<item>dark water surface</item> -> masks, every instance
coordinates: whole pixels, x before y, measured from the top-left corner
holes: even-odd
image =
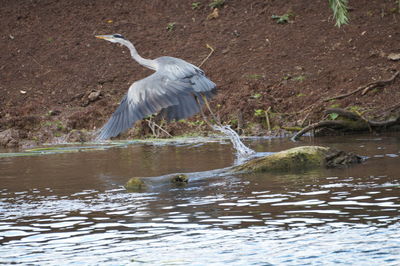
[[[327,265],[342,264],[365,265],[400,265],[400,135],[356,136],[314,139],[307,139],[297,144],[284,139],[262,140],[250,140],[246,143],[258,152],[277,151],[296,146],[314,144],[334,147],[370,157],[364,164],[345,169],[316,170],[293,174],[255,174],[232,176],[213,176],[206,178],[195,178],[185,187],[177,188],[170,185],[155,185],[142,193],[129,193],[122,187],[129,178],[136,176],[156,176],[178,172],[198,172],[231,166],[235,160],[230,143],[156,145],[136,144],[104,150],[36,156],[0,158],[0,264],[64,265],[69,264],[98,265],[222,265]]]

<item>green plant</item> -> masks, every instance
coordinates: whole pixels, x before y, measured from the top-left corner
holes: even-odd
[[[303,93],[299,93],[298,95],[297,93],[297,97],[305,97],[307,95]]]
[[[328,107],[330,108],[340,108],[341,104],[340,106],[340,103],[336,103],[338,104],[333,104]]]
[[[276,21],[277,24],[284,24],[288,23],[290,18],[290,14],[287,14],[287,13],[280,16],[276,15],[272,15],[271,18]]]
[[[260,99],[262,96],[262,94],[258,93],[256,93],[252,95],[251,98],[258,99]]]
[[[293,80],[301,82],[305,80],[307,78],[303,75],[300,75],[295,77],[294,76]]]
[[[294,17],[294,13],[290,10],[288,11],[284,14],[281,16],[276,15],[272,15],[271,18],[276,21],[277,24],[285,24],[289,22],[291,18],[292,19]]]
[[[219,8],[220,8],[225,4],[225,0],[213,0],[209,5],[212,9]]]
[[[182,119],[178,121],[179,123],[186,124],[192,126],[201,126],[205,124],[206,123],[202,120],[188,121],[184,119]]]
[[[64,130],[65,128],[62,122],[58,120],[56,121],[55,122],[55,123],[57,130]]]
[[[193,2],[191,5],[191,6],[193,10],[198,9],[200,8],[201,4],[200,2]]]
[[[333,12],[334,19],[336,20],[335,26],[340,27],[345,24],[348,24],[349,19],[348,16],[348,0],[329,0],[329,5]]]
[[[202,120],[198,120],[194,121],[188,121],[187,124],[193,126],[201,126],[205,124],[206,123]]]
[[[51,127],[52,126],[52,122],[51,121],[47,121],[42,124],[44,127]]]
[[[330,113],[328,116],[329,119],[332,120],[336,120],[338,118],[339,114],[335,113]]]
[[[250,79],[252,79],[257,80],[263,78],[263,75],[257,74],[250,74],[246,76]]]
[[[166,29],[168,30],[166,31],[170,31],[174,30],[176,22],[170,22],[172,23],[168,23]]]
[[[362,107],[358,106],[349,106],[347,109],[352,112],[356,112],[357,114],[357,112],[361,112]]]
[[[400,12],[400,0],[397,0],[397,6],[398,4],[397,10],[399,14]]]
[[[55,129],[61,131],[65,130],[66,128],[62,122],[63,121],[57,120],[55,121],[47,121],[43,123],[42,124],[43,127],[47,127]]]
[[[238,124],[238,120],[237,119],[234,119],[230,120],[229,124],[233,126],[237,126]]]
[[[265,115],[265,111],[262,109],[256,109],[254,112],[254,116],[259,117],[261,117]]]

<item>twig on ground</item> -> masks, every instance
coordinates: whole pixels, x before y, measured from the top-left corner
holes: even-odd
[[[31,56],[32,60],[38,65],[42,68],[44,68],[43,65],[38,62],[35,58],[36,57]]]
[[[382,87],[386,85],[388,85],[392,83],[400,73],[398,70],[392,77],[386,80],[383,80],[377,81],[373,83],[368,86],[363,90],[362,95],[364,95],[369,91],[372,89]]]
[[[271,106],[269,106],[267,110],[265,112],[266,121],[267,125],[268,131],[271,131],[271,128],[269,116],[268,114],[271,108]]]
[[[201,67],[209,58],[214,52],[215,51],[213,47],[212,47],[208,44],[206,44],[206,47],[211,50],[210,52],[206,57],[198,66],[199,67]]]
[[[346,126],[344,122],[343,121],[339,121],[331,120],[333,121],[327,120],[329,121],[322,121],[315,123],[312,124],[304,128],[294,135],[291,139],[292,141],[296,141],[302,136],[306,133],[312,130],[316,130],[315,129],[324,127],[331,128],[342,128]]]
[[[298,140],[301,136],[310,131],[320,128],[342,129],[346,131],[352,130],[355,131],[368,131],[366,130],[372,131],[373,128],[385,128],[396,125],[400,125],[400,116],[396,118],[390,119],[383,121],[375,121],[369,120],[358,113],[351,112],[338,108],[333,108],[325,111],[325,114],[335,113],[344,118],[349,120],[326,120],[314,123],[304,128],[294,135],[290,140],[294,141]]]
[[[381,80],[369,83],[369,84],[361,86],[354,90],[348,93],[343,94],[336,96],[324,99],[323,101],[325,102],[333,100],[340,99],[350,96],[362,90],[363,90],[362,95],[364,95],[369,91],[372,89],[385,86],[393,82],[395,79],[400,73],[398,70],[392,77],[386,80]]]
[[[311,112],[313,109],[311,109],[305,116],[302,120],[302,122],[300,124],[301,127],[303,127],[305,123],[305,122],[308,118],[310,116]]]
[[[388,107],[382,111],[385,113],[390,112],[391,112],[399,108],[400,108],[400,103],[397,103],[393,105]]]

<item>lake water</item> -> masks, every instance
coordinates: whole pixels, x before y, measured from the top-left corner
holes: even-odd
[[[205,175],[198,174],[185,187],[175,187],[167,182],[150,182],[148,189],[140,193],[126,191],[123,186],[131,176],[150,177],[179,172],[200,172],[232,166],[236,158],[229,141],[200,143],[151,144],[141,143],[117,146],[102,150],[71,152],[44,155],[0,158],[0,264],[49,265],[79,264],[84,265],[332,265],[342,264],[363,265],[400,265],[400,134],[380,135],[371,135],[308,139],[295,143],[282,139],[248,139],[245,144],[258,152],[273,152],[301,145],[320,145],[334,147],[369,157],[364,163],[349,168],[313,170],[300,173],[280,174]]]

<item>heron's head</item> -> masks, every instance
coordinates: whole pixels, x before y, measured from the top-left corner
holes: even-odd
[[[103,39],[109,41],[113,43],[119,43],[124,40],[127,40],[120,34],[113,34],[111,35],[97,35],[94,37],[101,39]]]

